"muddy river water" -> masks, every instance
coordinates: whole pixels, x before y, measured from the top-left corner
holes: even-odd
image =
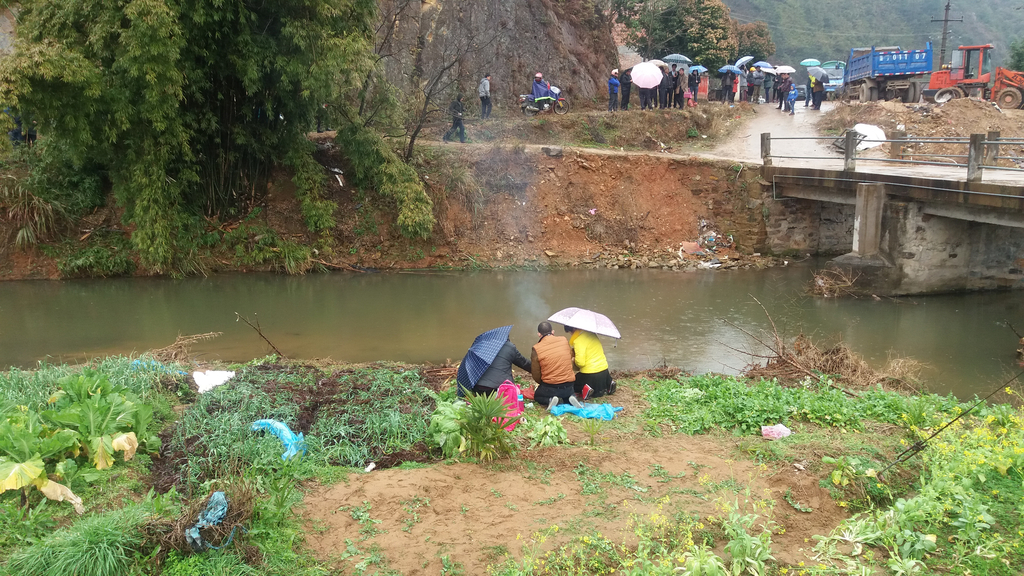
[[[268,337],[287,356],[357,362],[389,360],[419,363],[460,359],[476,334],[499,325],[514,324],[512,339],[527,356],[536,338],[536,324],[564,306],[579,306],[603,312],[619,326],[623,340],[603,339],[612,368],[642,369],[666,363],[694,372],[736,373],[763,352],[744,331],[759,335],[772,327],[757,300],[762,302],[783,335],[807,334],[817,340],[838,339],[878,367],[892,354],[912,357],[928,365],[924,376],[933,390],[966,396],[985,393],[1015,374],[1017,338],[1003,323],[1008,320],[1024,331],[1024,298],[1017,292],[921,297],[896,301],[867,299],[819,300],[802,295],[815,269],[808,263],[766,270],[690,272],[601,270],[533,272],[430,272],[367,274],[316,274],[299,277],[271,275],[227,275],[187,280],[147,279],[0,282],[0,367],[31,367],[38,361],[73,362],[101,355],[137,353],[171,344],[177,335],[224,332],[219,338],[196,346],[192,352],[204,360],[248,360],[271,351],[246,324],[236,321],[235,311],[260,324]]]

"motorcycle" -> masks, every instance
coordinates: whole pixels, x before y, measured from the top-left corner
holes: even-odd
[[[530,94],[520,94],[519,101],[523,114],[529,116],[533,116],[539,113],[553,110],[556,114],[563,115],[569,111],[569,104],[559,88],[551,85],[550,89],[554,96],[535,98]]]

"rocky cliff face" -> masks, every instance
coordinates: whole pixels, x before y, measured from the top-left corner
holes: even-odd
[[[611,33],[611,17],[599,0],[380,0],[382,19],[377,38],[379,53],[388,55],[383,62],[389,80],[404,90],[426,81],[448,66],[457,88],[475,100],[477,84],[485,73],[492,73],[492,97],[496,103],[511,104],[519,94],[530,90],[533,75],[539,71],[551,82],[572,96],[586,98],[605,94],[608,73],[617,66],[617,54]]]

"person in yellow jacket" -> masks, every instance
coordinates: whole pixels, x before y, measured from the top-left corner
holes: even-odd
[[[574,367],[579,370],[575,377],[574,389],[575,393],[584,399],[598,398],[607,394],[614,394],[616,385],[611,378],[606,357],[601,343],[597,335],[591,332],[571,327],[565,325],[564,330],[571,335],[568,341],[573,352],[573,359]]]

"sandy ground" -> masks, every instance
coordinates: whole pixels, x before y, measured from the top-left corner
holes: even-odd
[[[351,475],[343,483],[316,489],[307,496],[301,514],[308,523],[307,542],[318,557],[343,570],[363,560],[372,548],[385,556],[388,567],[406,575],[437,574],[442,568],[442,557],[464,564],[465,574],[486,575],[488,566],[501,563],[505,552],[519,561],[533,534],[557,524],[561,531],[540,548],[547,551],[583,535],[600,533],[614,542],[631,542],[631,515],[684,512],[702,517],[722,514],[715,500],[731,502],[767,498],[775,499],[775,519],[785,530],[773,537],[773,553],[779,562],[794,565],[802,561],[809,563],[814,534],[826,534],[847,515],[818,484],[819,477],[788,464],[762,468],[740,454],[741,440],[728,436],[714,438],[673,435],[655,439],[635,433],[604,432],[595,447],[588,447],[586,437],[574,424],[566,423],[577,446],[541,449],[522,453],[514,459],[487,464],[455,463],[412,469],[391,469]],[[629,473],[637,484],[632,487],[601,484],[602,493],[583,495],[577,472],[581,466],[620,476]],[[783,500],[787,489],[795,500],[814,509],[812,514],[798,512]],[[353,510],[367,507],[371,520],[360,524],[353,516]],[[375,535],[364,531],[374,521]],[[661,468],[669,477],[652,475]],[[719,555],[725,542],[716,542]]]

